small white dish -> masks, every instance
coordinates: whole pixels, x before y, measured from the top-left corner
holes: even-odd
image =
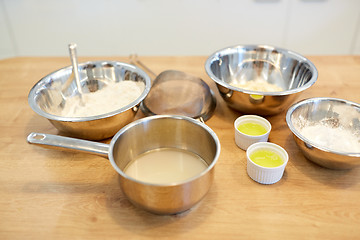
[[[246,152],[247,160],[247,172],[250,177],[255,181],[262,184],[272,184],[278,182],[282,177],[286,166],[288,161],[288,154],[285,149],[276,144],[267,142],[260,142],[252,145],[248,148]],[[250,159],[251,154],[258,150],[266,150],[271,151],[279,155],[283,161],[281,165],[274,167],[265,167],[257,164]]]
[[[251,145],[257,142],[267,142],[271,130],[271,126],[270,122],[266,119],[262,117],[255,115],[244,115],[237,118],[234,123],[235,133],[235,142],[237,146],[244,150],[245,150]],[[238,126],[245,123],[255,123],[259,124],[264,127],[267,131],[265,134],[259,135],[248,135],[240,131],[239,132]]]

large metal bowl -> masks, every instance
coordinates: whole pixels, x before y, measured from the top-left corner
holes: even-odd
[[[360,165],[360,140],[354,151],[339,151],[339,148],[344,149],[342,146],[332,144],[350,144],[349,139],[342,141],[339,135],[346,132],[351,133],[358,139],[360,139],[360,105],[356,103],[341,99],[333,98],[311,98],[298,102],[289,108],[286,115],[286,121],[293,134],[296,143],[303,153],[306,158],[324,167],[334,169],[349,169]],[[304,136],[303,128],[309,126],[317,126],[326,127],[329,131],[325,132],[325,137],[331,142],[332,146],[325,146],[319,137],[320,131],[314,131],[313,137],[309,138]],[[331,135],[334,129],[342,132],[334,136]],[[332,141],[333,138],[338,136],[337,141]]]
[[[72,67],[70,66],[61,69],[49,74],[36,83],[30,91],[28,98],[29,106],[38,114],[48,119],[59,131],[67,133],[71,136],[81,138],[93,140],[98,140],[108,138],[112,136],[121,128],[133,120],[136,113],[141,102],[147,95],[151,86],[151,81],[148,75],[138,67],[124,63],[111,61],[96,61],[79,64],[79,72],[83,93],[90,92],[101,91],[108,83],[117,83],[124,80],[130,80],[144,83],[145,87],[141,95],[134,101],[128,105],[114,111],[95,116],[81,117],[67,117],[54,114],[52,109],[57,108],[62,108],[68,99],[77,94],[77,89],[75,81],[71,81]],[[70,82],[69,86],[64,89],[63,86]]]
[[[230,47],[220,50],[209,56],[205,64],[206,71],[210,78],[215,82],[222,97],[230,107],[236,110],[247,114],[268,115],[273,115],[281,112],[287,109],[289,105],[293,102],[297,94],[305,90],[314,84],[318,76],[317,70],[313,63],[306,58],[292,51],[274,47],[262,45],[247,45]],[[273,92],[265,92],[249,90],[233,86],[233,84],[259,79],[263,80],[270,84],[273,84],[283,89],[283,91]]]

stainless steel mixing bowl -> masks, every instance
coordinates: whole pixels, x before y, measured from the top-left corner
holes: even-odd
[[[72,150],[88,152],[109,157],[110,162],[115,170],[120,174],[120,185],[123,192],[133,204],[151,212],[159,214],[172,214],[181,212],[189,209],[199,202],[207,193],[212,183],[214,175],[214,168],[220,154],[220,143],[218,138],[215,133],[206,125],[201,122],[185,116],[158,115],[147,117],[135,121],[122,128],[112,139],[110,145],[96,142],[40,133],[31,133],[27,139],[29,143],[50,147],[64,148]],[[149,151],[163,148],[175,148],[189,151],[199,156],[207,163],[208,167],[203,171],[194,177],[178,182],[173,182],[161,184],[154,184],[137,180],[124,173],[126,166],[138,156]]]
[[[121,128],[133,120],[141,102],[147,95],[151,86],[151,82],[149,76],[138,67],[124,63],[111,61],[96,61],[79,64],[79,71],[82,88],[83,93],[101,91],[108,83],[117,83],[124,80],[128,80],[145,83],[145,87],[140,96],[130,104],[114,111],[95,116],[83,117],[66,117],[54,114],[52,110],[55,108],[62,109],[65,105],[67,100],[77,94],[76,82],[71,79],[72,67],[70,66],[61,69],[49,74],[36,83],[30,91],[28,98],[29,106],[38,114],[46,118],[59,130],[67,133],[75,137],[94,140],[98,140],[108,138],[112,136]]]
[[[328,130],[337,129],[337,131],[347,131],[347,133],[352,133],[358,140],[357,150],[360,148],[360,104],[341,99],[333,98],[311,98],[298,102],[289,108],[286,115],[286,121],[293,134],[296,143],[303,153],[306,158],[324,167],[335,169],[349,169],[360,165],[360,151],[340,151],[336,145],[337,151],[332,144],[336,144],[342,141],[341,144],[349,144],[349,141],[341,140],[340,135],[337,140],[331,143],[332,146],[324,146],[320,138],[319,140],[320,131],[314,131],[313,138],[308,138],[304,136],[302,129],[309,126],[325,126]],[[329,131],[323,135],[331,141],[333,137],[330,136],[331,132]]]
[[[283,111],[293,102],[297,94],[303,91],[313,85],[317,79],[318,73],[314,64],[304,57],[292,51],[265,45],[250,45],[242,46],[238,46],[230,47],[220,50],[209,56],[205,64],[206,71],[210,78],[215,82],[222,97],[230,107],[238,111],[249,114],[268,115],[273,115]],[[265,92],[249,90],[233,86],[232,84],[245,83],[251,80],[259,80],[263,80],[270,84],[273,84],[283,89],[283,91],[273,92]]]

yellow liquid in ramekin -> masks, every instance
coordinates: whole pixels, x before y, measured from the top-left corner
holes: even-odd
[[[259,149],[261,150],[257,150],[252,153],[251,152],[250,158],[252,161],[258,165],[265,167],[269,167],[269,168],[281,166],[284,162],[280,155],[273,151],[269,150]]]
[[[240,124],[237,128],[239,131],[247,135],[254,136],[258,136],[266,134],[267,130],[265,127],[260,124],[251,122],[247,122],[249,123],[244,123]]]

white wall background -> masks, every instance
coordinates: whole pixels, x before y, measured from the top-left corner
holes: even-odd
[[[78,45],[78,53],[82,56],[126,56],[132,53],[143,55],[208,55],[219,49],[236,44],[268,44],[293,50],[304,55],[337,55],[360,54],[360,1],[356,0],[101,0],[0,0],[0,58],[19,56],[68,56],[67,44],[75,41]]]

